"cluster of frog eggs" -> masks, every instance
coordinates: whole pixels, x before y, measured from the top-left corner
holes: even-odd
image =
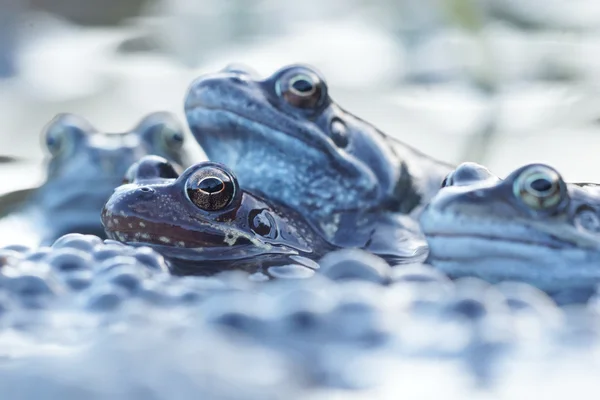
[[[247,272],[233,271],[210,277],[172,277],[162,256],[147,247],[135,248],[89,235],[71,234],[59,238],[52,246],[32,250],[14,245],[0,250],[0,340],[5,357],[10,357],[0,372],[0,392],[23,393],[24,398],[38,398],[40,387],[63,398],[122,398],[103,390],[109,380],[123,398],[144,398],[151,389],[154,398],[189,397],[200,392],[211,398],[268,398],[278,396],[306,395],[305,391],[363,389],[393,384],[396,394],[423,390],[422,381],[399,377],[403,365],[407,369],[417,359],[429,362],[428,379],[456,376],[453,386],[468,374],[473,382],[499,387],[498,367],[509,358],[513,364],[521,357],[530,365],[585,343],[586,352],[595,347],[597,313],[591,305],[570,310],[558,308],[544,293],[526,284],[506,283],[494,286],[472,277],[451,281],[438,271],[421,264],[392,269],[383,259],[359,250],[343,250],[331,253],[321,261],[321,273],[308,279],[283,279],[265,282],[249,280]],[[18,354],[15,333],[26,340],[28,349],[50,345],[71,350]],[[155,378],[170,370],[178,376],[176,383]],[[440,386],[438,394],[466,388]],[[97,373],[117,369],[119,374]]]

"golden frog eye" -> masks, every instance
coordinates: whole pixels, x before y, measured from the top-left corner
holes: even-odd
[[[556,171],[551,168],[543,166],[533,166],[522,171],[513,183],[513,192],[516,197],[529,207],[535,210],[544,210],[552,208],[558,205],[566,194],[564,190],[564,183],[561,177]]]
[[[206,211],[217,211],[225,208],[230,205],[236,194],[236,184],[234,178],[224,170],[211,166],[202,167],[195,173],[189,177],[186,183],[186,192],[189,199],[199,208]]]
[[[307,69],[305,70],[294,69],[283,74],[278,80],[276,84],[276,90],[278,95],[291,105],[298,108],[307,109],[312,109],[317,107],[321,101],[323,93],[323,83],[316,74]]]

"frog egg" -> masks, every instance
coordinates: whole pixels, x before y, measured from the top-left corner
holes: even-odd
[[[335,292],[338,283],[319,273],[318,273],[309,279],[293,280],[281,279],[275,279],[265,282],[255,283],[256,287],[263,293],[278,297],[298,290],[306,290],[317,293],[322,293]]]
[[[29,271],[21,275],[10,276],[5,286],[14,299],[20,304],[27,308],[46,308],[52,300],[56,298],[62,291],[59,283],[52,279],[50,275]]]
[[[229,292],[237,291],[237,289],[233,288],[221,280],[213,277],[206,277],[186,276],[188,277],[176,278],[169,287],[169,294],[175,303],[183,305],[191,305],[196,304],[213,295],[222,294]]]
[[[507,311],[505,300],[501,293],[493,289],[492,285],[480,279],[471,277],[457,279],[455,282],[455,290],[452,296],[448,298],[446,304],[443,305],[442,313],[448,317],[454,317],[469,320],[474,322],[483,319],[491,313],[493,314],[502,311]]]
[[[0,250],[5,250],[14,251],[20,253],[26,253],[32,250],[28,247],[23,245],[14,244],[16,245],[10,245],[3,247]]]
[[[332,280],[338,281],[351,280],[357,280],[368,281],[381,284],[388,284],[391,280],[392,270],[388,263],[381,258],[363,250],[353,249],[344,249],[328,253],[319,262],[321,267],[320,272],[325,276]]]
[[[100,260],[94,264],[94,268],[97,274],[103,274],[114,268],[126,265],[131,266],[147,274],[168,274],[168,269],[164,261],[161,256],[156,257],[155,254],[150,254],[146,251],[142,251],[141,253],[136,253],[135,249],[128,247],[124,247],[119,253],[113,253],[113,249],[103,255]]]
[[[337,303],[333,308],[328,319],[329,326],[334,337],[344,340],[355,340],[364,344],[375,345],[382,337],[381,333],[384,327],[380,322],[380,318],[384,309],[381,304],[384,293],[380,285],[372,282],[353,281],[339,283],[337,297]]]
[[[448,283],[452,281],[442,272],[430,266],[422,264],[409,264],[405,265],[393,266],[392,278],[393,282],[425,283]]]
[[[207,277],[208,276],[189,276],[181,278],[184,280],[190,280],[190,283],[195,282],[203,288],[210,286],[210,290],[251,290],[257,286],[257,282],[252,281],[250,278],[251,274],[249,272],[240,270],[226,270]]]
[[[25,259],[26,260],[34,262],[37,262],[45,260],[48,255],[52,253],[52,248],[50,247],[41,247],[37,249],[32,251],[31,251],[26,254]]]
[[[102,261],[116,257],[124,255],[128,255],[132,252],[132,248],[118,244],[104,244],[106,245],[97,246],[94,250],[93,255],[94,259],[98,261]]]
[[[543,291],[523,282],[516,282],[506,281],[495,284],[495,288],[501,292],[505,297],[507,306],[514,312],[532,312],[538,314],[544,314],[548,312],[554,314],[557,309],[555,302]]]
[[[90,290],[85,293],[84,304],[84,308],[90,311],[101,312],[109,312],[118,309],[121,305],[129,296],[126,290],[121,287],[114,285],[99,285],[97,286],[93,286]]]
[[[0,249],[0,267],[16,263],[20,260],[24,258],[24,254],[15,250],[9,249]]]
[[[66,247],[64,248],[60,248],[53,251],[46,256],[46,261],[52,268],[55,272],[62,273],[90,269],[92,265],[93,261],[91,254],[79,249]]]
[[[216,278],[212,276],[207,277],[203,276],[185,276],[183,277],[179,277],[174,280],[176,284],[199,291],[228,291],[232,289],[228,282],[221,279]]]
[[[141,282],[135,295],[148,305],[157,306],[167,306],[174,303],[173,299],[168,290],[169,286],[168,282],[161,280],[146,279]]]
[[[452,295],[454,288],[454,284],[446,275],[428,266],[419,264],[411,264],[407,265],[400,265],[393,267],[392,278],[393,282],[387,289],[385,303],[402,310],[423,314],[434,312],[439,308],[440,304],[447,300]]]
[[[485,302],[481,299],[468,296],[460,296],[459,298],[455,299],[446,305],[445,312],[450,315],[457,315],[472,320],[476,320],[483,319],[488,313],[488,311]]]
[[[248,310],[235,310],[226,310],[219,314],[212,315],[209,322],[219,327],[243,333],[260,334],[266,328],[266,321],[255,313],[248,312]]]
[[[148,276],[140,265],[134,265],[121,264],[113,267],[106,271],[99,279],[100,284],[108,284],[119,287],[125,290],[129,293],[134,293],[139,287],[144,279]]]
[[[268,274],[274,278],[283,279],[304,279],[309,278],[313,276],[315,272],[311,269],[305,266],[297,264],[291,264],[287,265],[277,266],[272,266],[267,269]]]
[[[268,304],[269,300],[258,294],[242,292],[236,292],[234,293],[228,293],[227,296],[217,294],[208,298],[203,307],[204,312],[206,316],[206,322],[210,325],[230,331],[252,335],[261,336],[266,333],[270,308]]]
[[[12,303],[7,293],[3,291],[1,292],[0,293],[0,319],[3,317],[10,311],[12,307]]]
[[[102,240],[98,237],[93,235],[87,235],[74,233],[70,233],[63,236],[57,239],[51,247],[55,249],[66,248],[71,248],[78,249],[85,252],[92,252],[95,247],[102,244]]]
[[[138,260],[131,256],[127,255],[116,255],[116,256],[109,258],[95,264],[95,269],[97,274],[100,275],[106,273],[115,268],[126,265],[131,266],[135,266],[139,265]]]
[[[143,246],[145,247],[136,248],[133,256],[141,263],[147,267],[154,270],[162,272],[168,272],[168,267],[163,256],[153,250],[149,247]]]
[[[295,337],[320,336],[318,335],[326,336],[327,321],[331,311],[336,301],[335,297],[324,293],[311,290],[306,287],[293,291],[285,292],[276,298],[276,302],[279,306],[275,316],[275,329],[282,337],[289,336]]]
[[[75,271],[70,271],[60,275],[60,279],[67,287],[74,291],[79,291],[88,288],[92,284],[94,277],[93,271],[89,270],[79,270]]]
[[[439,323],[451,325],[469,335],[471,344],[473,340],[482,343],[495,343],[499,345],[512,341],[515,337],[514,320],[503,294],[492,285],[477,278],[462,278],[457,280],[455,293],[442,309],[439,315]]]

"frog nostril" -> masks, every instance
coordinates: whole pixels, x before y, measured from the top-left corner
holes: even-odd
[[[247,84],[248,82],[248,77],[246,74],[236,73],[230,77],[230,79],[233,83],[240,84]]]
[[[145,186],[138,188],[136,192],[142,197],[140,198],[145,198],[152,197],[154,194],[155,190],[149,187]]]

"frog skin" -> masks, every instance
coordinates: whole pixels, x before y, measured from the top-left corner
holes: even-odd
[[[475,276],[493,283],[506,280],[526,282],[552,294],[565,290],[589,290],[600,281],[600,186],[593,184],[566,183],[556,169],[544,164],[532,164],[521,167],[502,180],[477,163],[463,163],[448,177],[444,186],[425,209],[420,218],[420,222],[430,247],[430,251],[427,262],[454,278],[464,276]]]
[[[295,212],[241,189],[235,176],[227,166],[213,162],[204,162],[191,166],[179,175],[167,160],[156,156],[147,156],[131,167],[126,176],[125,184],[117,188],[104,207],[102,213],[102,221],[109,238],[134,246],[148,246],[159,252],[172,263],[174,273],[182,275],[208,275],[231,269],[240,269],[270,276],[271,266],[279,267],[293,264],[311,274],[318,267],[314,261],[335,247],[325,241]]]
[[[154,154],[164,156],[178,165],[186,166],[190,164],[189,157],[183,147],[184,141],[183,127],[171,113],[157,112],[146,116],[129,133],[117,134],[98,132],[87,120],[72,114],[58,114],[46,125],[42,137],[49,154],[46,181],[41,186],[10,193],[0,198],[0,244],[19,244],[31,246],[48,245],[63,234],[72,233],[90,234],[105,237],[100,218],[100,211],[114,189],[122,183],[124,174],[131,165],[145,155]]]
[[[438,190],[443,179],[455,167],[431,158],[383,133],[372,125],[342,109],[329,95],[327,85],[322,75],[312,67],[297,64],[284,67],[262,81],[255,73],[239,65],[199,77],[189,87],[185,102],[185,112],[190,129],[210,160],[228,165],[234,172],[243,187],[256,193],[268,193],[268,197],[300,213],[328,240],[339,246],[366,248],[374,252],[388,252],[397,242],[385,240],[403,230],[418,235],[418,225],[398,216],[405,214],[416,216]],[[422,249],[422,241],[413,249]],[[406,237],[399,240],[412,240]]]

